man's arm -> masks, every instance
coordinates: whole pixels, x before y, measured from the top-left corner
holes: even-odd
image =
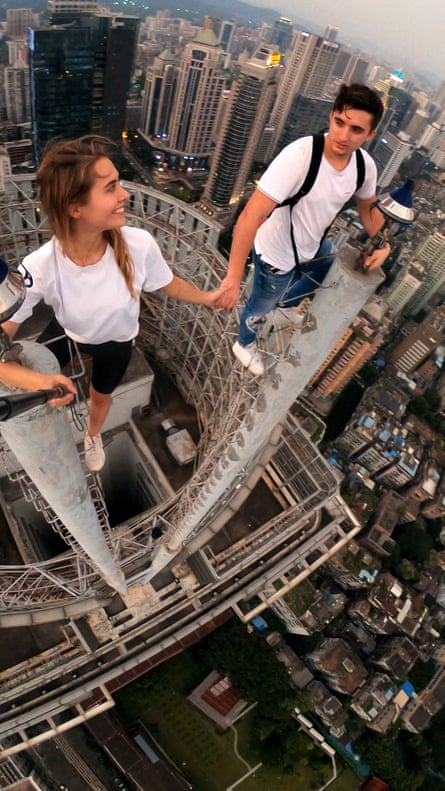
[[[257,189],[252,195],[238,219],[234,229],[227,273],[221,284],[216,304],[217,307],[228,308],[234,307],[238,301],[240,286],[244,271],[247,258],[252,248],[257,229],[267,218],[277,204],[276,202]]]
[[[11,341],[14,338],[20,326],[20,323],[12,321],[13,320],[9,320],[2,323],[1,326],[8,336]]]
[[[382,228],[385,220],[384,216],[375,204],[377,199],[375,195],[368,199],[362,199],[356,198],[357,206],[361,222],[369,236],[372,237]]]
[[[369,236],[372,238],[381,230],[385,221],[385,218],[381,211],[375,206],[376,196],[368,199],[362,199],[356,198],[357,206],[361,222]],[[391,249],[388,241],[384,246],[375,250],[372,254],[367,257],[363,263],[363,268],[369,270],[375,269],[381,266],[389,255]]]

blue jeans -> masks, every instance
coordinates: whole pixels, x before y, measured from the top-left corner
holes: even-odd
[[[301,275],[299,279],[297,269],[293,268],[290,272],[277,274],[275,268],[264,262],[259,254],[254,250],[252,255],[254,264],[253,289],[241,315],[238,340],[241,346],[247,346],[255,341],[257,332],[265,322],[267,313],[277,307],[295,307],[306,297],[313,293],[318,286],[324,279],[335,258],[335,248],[330,240],[324,238],[314,259],[301,265]]]

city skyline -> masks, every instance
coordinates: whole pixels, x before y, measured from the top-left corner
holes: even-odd
[[[433,74],[440,80],[445,78],[445,52],[443,48],[441,25],[436,24],[442,18],[443,8],[439,0],[427,0],[421,5],[408,4],[398,0],[388,4],[381,0],[373,0],[365,5],[351,2],[353,0],[340,0],[333,7],[329,0],[319,0],[315,5],[308,0],[300,0],[298,7],[290,0],[281,0],[276,14],[282,13],[297,22],[308,21],[322,28],[330,24],[339,27],[338,40],[347,45],[359,46],[371,53],[375,52],[377,57],[384,53],[386,58],[395,60],[400,67],[420,69],[424,73]],[[255,0],[251,5],[271,8],[270,0]]]

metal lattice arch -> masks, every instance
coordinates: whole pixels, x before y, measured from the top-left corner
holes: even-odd
[[[202,428],[198,464],[191,482],[173,498],[120,528],[107,532],[115,557],[123,567],[127,576],[144,561],[149,564],[151,559],[153,527],[162,526],[165,535],[188,509],[195,493],[207,479],[215,461],[230,443],[256,393],[256,384],[233,370],[231,347],[236,333],[237,317],[198,306],[172,302],[158,296],[143,296],[140,342],[147,350],[161,361],[174,378],[185,400],[195,407]],[[150,231],[156,239],[165,257],[175,272],[203,290],[217,288],[228,263],[217,250],[220,227],[199,211],[148,187],[125,182],[129,194],[127,223]],[[80,549],[72,540],[73,550],[51,560],[33,564],[0,566],[0,625],[9,613],[16,613],[15,622],[23,624],[73,615],[77,610],[100,606],[103,582]],[[11,267],[17,265],[25,255],[43,244],[49,237],[46,221],[36,197],[34,176],[18,176],[7,181],[0,202],[1,255]],[[53,526],[63,535],[63,525],[58,525],[54,514],[46,513],[30,480],[23,476],[20,480],[25,496],[31,497]],[[8,454],[4,448],[3,459],[10,475],[15,476]],[[101,507],[100,493],[96,493],[95,502]],[[332,481],[327,481],[327,490],[332,490]]]
[[[339,256],[312,302],[303,330],[283,329],[272,315],[260,338],[266,362],[266,374],[258,381],[233,361],[231,347],[237,331],[238,312],[226,313],[174,302],[158,294],[143,296],[139,344],[171,374],[184,399],[195,408],[200,428],[199,458],[189,481],[160,504],[110,529],[101,488],[93,475],[88,483],[112,556],[125,575],[129,590],[120,597],[109,587],[22,470],[18,469],[6,446],[0,449],[0,459],[10,476],[68,545],[66,552],[44,562],[0,566],[0,628],[31,626],[52,630],[51,646],[0,671],[0,754],[0,780],[21,777],[20,753],[45,740],[52,738],[112,707],[114,691],[199,639],[234,612],[246,623],[271,606],[290,617],[284,596],[349,542],[362,527],[339,495],[337,476],[291,412],[296,399],[378,284],[380,276],[373,272],[365,277],[348,257]],[[226,270],[226,260],[216,251],[220,228],[199,211],[142,185],[124,184],[130,194],[127,222],[148,229],[156,238],[168,262],[177,273],[204,290],[217,287]],[[1,254],[11,266],[48,239],[48,232],[36,198],[33,176],[7,180],[0,202]],[[250,497],[257,499],[259,480],[272,493],[273,509],[263,516],[262,505],[254,525],[249,524]]]
[[[151,579],[151,575],[184,552],[187,557],[195,552],[202,579],[213,585],[238,570],[250,578],[249,565],[262,554],[273,566],[273,551],[288,538],[307,545],[305,552],[318,565],[321,558],[348,540],[348,534],[359,527],[345,507],[337,502],[338,482],[332,470],[288,411],[293,401],[335,342],[377,284],[369,276],[366,281],[349,266],[349,271],[333,275],[332,283],[312,301],[313,321],[307,333],[280,346],[279,332],[271,332],[264,347],[267,358],[267,375],[261,383],[233,364],[231,347],[237,331],[238,314],[210,310],[204,307],[174,302],[158,294],[142,296],[140,344],[171,373],[184,399],[196,409],[201,431],[197,466],[188,483],[168,500],[109,531],[104,508],[103,525],[113,554],[128,579]],[[71,549],[52,560],[26,565],[0,567],[0,625],[7,625],[11,615],[15,626],[69,618],[101,607],[111,593],[82,551],[69,537]],[[200,211],[143,185],[124,183],[129,193],[127,223],[150,230],[174,271],[203,290],[216,289],[225,273],[227,262],[217,249],[220,228]],[[35,249],[48,239],[45,220],[36,199],[34,178],[21,176],[7,181],[0,202],[1,253],[10,266],[18,263],[27,252]],[[260,477],[264,475],[272,459],[277,486],[286,489],[286,510],[254,535],[216,559],[206,545],[249,496]],[[54,528],[67,538],[55,515],[49,512],[28,478],[20,479],[25,496],[31,497]],[[329,530],[319,530],[319,511],[330,502]],[[91,489],[100,513],[103,503],[92,482]],[[304,561],[304,573],[308,574],[313,562]],[[292,554],[286,551],[288,568],[293,564]],[[8,454],[5,449],[1,455],[8,468]],[[261,569],[254,572],[261,579]]]

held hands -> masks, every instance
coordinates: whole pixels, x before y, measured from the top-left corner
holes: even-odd
[[[239,286],[235,288],[227,287],[225,285],[227,278],[225,278],[217,289],[202,293],[204,294],[203,303],[209,308],[214,309],[223,308],[228,309],[237,304],[239,292]]]
[[[222,281],[218,289],[214,292],[215,298],[214,307],[219,308],[230,309],[236,306],[239,298],[240,286],[240,282],[228,276],[226,276]]]

